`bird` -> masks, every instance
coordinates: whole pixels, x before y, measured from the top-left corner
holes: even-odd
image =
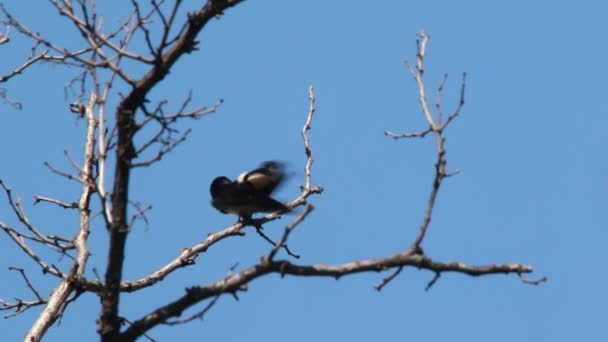
[[[258,212],[288,212],[289,208],[282,203],[272,198],[271,194],[284,179],[284,168],[281,163],[274,161],[266,161],[260,165],[260,167],[252,171],[243,173],[234,181],[225,176],[221,176],[214,179],[211,184],[210,189],[212,199],[211,203],[214,208],[223,213],[228,214],[233,214],[239,216],[239,220],[245,220],[251,218],[251,215]]]

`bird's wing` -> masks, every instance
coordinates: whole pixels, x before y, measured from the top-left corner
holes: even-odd
[[[269,161],[262,164],[260,168],[254,170],[247,173],[242,174],[237,180],[238,183],[248,183],[257,191],[270,195],[281,182],[284,178],[283,165],[277,162],[273,162]]]

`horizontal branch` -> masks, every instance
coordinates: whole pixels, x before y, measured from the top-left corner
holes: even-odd
[[[500,264],[476,266],[457,262],[444,263],[435,261],[423,255],[400,253],[387,258],[355,261],[339,265],[297,265],[285,260],[273,261],[266,259],[259,264],[207,286],[188,288],[186,294],[179,299],[150,313],[132,324],[121,336],[121,340],[128,341],[134,340],[155,326],[172,317],[180,316],[182,312],[200,301],[226,293],[236,293],[247,284],[255,279],[268,274],[274,273],[282,275],[329,277],[338,279],[343,276],[353,274],[367,272],[377,272],[393,268],[408,266],[429,270],[436,273],[447,272],[455,272],[475,276],[494,274],[514,274],[531,273],[533,270],[531,266],[516,264]]]

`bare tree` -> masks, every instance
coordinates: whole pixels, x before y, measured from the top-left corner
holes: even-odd
[[[417,237],[406,250],[379,259],[357,260],[337,265],[307,265],[276,257],[282,248],[293,259],[299,258],[287,246],[290,234],[315,209],[308,201],[310,196],[322,194],[323,188],[313,182],[313,152],[308,134],[316,111],[313,87],[309,88],[309,106],[301,133],[305,152],[305,181],[298,196],[287,204],[289,208],[304,207],[303,211],[288,224],[276,242],[260,230],[264,224],[282,218],[276,213],[237,223],[210,235],[196,244],[182,250],[176,258],[139,280],[125,282],[123,272],[126,244],[132,226],[137,219],[145,219],[149,206],[138,205],[131,200],[129,189],[133,169],[151,167],[186,140],[191,131],[178,131],[176,123],[186,119],[198,119],[217,110],[222,100],[211,106],[192,108],[190,93],[175,111],[167,110],[167,99],[151,104],[147,96],[165,77],[182,56],[197,51],[197,36],[208,23],[242,0],[208,0],[201,8],[182,17],[181,1],[166,2],[162,0],[130,1],[131,12],[116,28],[107,28],[93,1],[49,0],[60,15],[77,29],[82,39],[80,49],[68,49],[38,33],[12,15],[9,9],[2,7],[0,45],[9,43],[14,35],[32,41],[31,54],[23,63],[9,68],[0,78],[0,82],[6,83],[38,64],[52,63],[80,70],[68,85],[79,90],[70,110],[85,119],[86,127],[83,164],[79,165],[66,153],[76,172],[66,172],[47,163],[48,169],[59,176],[75,181],[81,189],[81,196],[71,203],[36,194],[35,200],[78,212],[78,225],[72,236],[61,236],[46,228],[32,224],[20,201],[6,184],[0,181],[10,207],[21,224],[17,227],[0,222],[0,227],[20,251],[29,257],[47,276],[56,278],[56,287],[49,297],[40,294],[22,268],[15,266],[10,269],[18,272],[33,296],[33,300],[0,301],[0,308],[14,317],[29,309],[40,308],[40,312],[26,335],[25,341],[40,341],[58,318],[67,313],[71,303],[87,292],[99,297],[101,304],[97,328],[101,341],[134,341],[158,325],[184,323],[203,316],[223,294],[235,296],[253,280],[273,273],[298,277],[311,276],[336,278],[362,272],[390,272],[374,287],[380,291],[408,266],[433,272],[435,276],[426,287],[432,287],[443,272],[454,272],[474,276],[502,273],[519,275],[525,283],[538,284],[546,279],[526,280],[522,275],[532,272],[532,267],[521,264],[470,265],[459,262],[441,262],[424,253],[422,246],[433,215],[437,195],[444,180],[458,172],[448,172],[444,131],[459,115],[465,103],[465,74],[461,75],[460,102],[451,113],[444,117],[441,99],[447,73],[436,92],[437,100],[434,113],[431,109],[423,77],[425,56],[429,37],[423,32],[418,35],[415,63],[407,66],[418,87],[420,107],[428,125],[423,131],[412,133],[384,132],[394,139],[433,137],[436,145],[435,173],[426,207]],[[120,297],[154,286],[180,268],[192,265],[198,256],[225,239],[241,236],[251,227],[270,244],[267,255],[249,267],[206,285],[189,287],[179,299],[162,303],[145,315],[135,319],[123,317],[119,311]],[[90,253],[88,238],[91,231],[91,213],[100,210],[110,242],[107,252],[107,266],[102,280],[91,280],[87,265]],[[40,256],[39,249],[48,249],[71,260],[71,266],[64,268],[53,265]],[[186,309],[205,303],[195,315],[177,319]],[[147,48],[146,52],[137,52],[131,48],[135,39],[141,39]],[[110,117],[107,106],[111,99],[118,99],[118,106]],[[130,68],[137,63],[145,72],[137,77]],[[9,106],[20,106],[2,92],[1,96]],[[121,94],[116,91],[117,85],[128,88],[128,92]]]

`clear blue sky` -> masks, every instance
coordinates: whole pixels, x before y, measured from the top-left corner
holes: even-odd
[[[208,183],[218,175],[234,176],[268,158],[287,161],[297,173],[276,197],[293,200],[303,179],[304,153],[299,133],[307,113],[307,85],[315,85],[318,111],[310,135],[315,156],[313,182],[326,188],[326,193],[310,199],[317,209],[292,235],[289,246],[302,255],[301,263],[339,263],[354,259],[383,257],[407,248],[417,233],[433,176],[434,148],[432,139],[395,141],[382,135],[385,129],[402,132],[425,129],[415,87],[402,61],[415,58],[415,33],[424,28],[429,34],[426,83],[433,90],[444,72],[450,73],[444,104],[455,105],[460,72],[468,72],[466,107],[447,133],[448,168],[461,170],[461,174],[444,182],[424,249],[428,255],[438,260],[478,264],[515,262],[533,265],[536,277],[548,276],[549,282],[536,287],[522,284],[516,276],[471,277],[446,273],[428,293],[423,290],[434,274],[409,268],[379,294],[373,288],[386,274],[356,275],[337,280],[267,277],[252,283],[238,301],[224,296],[202,321],[179,327],[158,327],[149,334],[159,341],[184,340],[236,341],[251,340],[282,341],[340,340],[361,341],[602,341],[608,338],[604,325],[608,299],[602,259],[606,261],[608,164],[606,157],[608,46],[606,42],[608,4],[601,1],[563,2],[389,1],[381,3],[366,1],[248,1],[213,22],[200,34],[201,50],[183,59],[150,99],[168,99],[176,107],[191,88],[197,105],[211,105],[222,97],[226,102],[217,113],[186,125],[195,129],[186,143],[157,166],[135,171],[131,198],[153,206],[149,227],[137,225],[128,242],[125,279],[139,279],[174,258],[180,250],[233,223],[235,218],[218,213],[209,204]],[[77,214],[46,205],[32,206],[34,193],[74,201],[80,187],[46,171],[44,160],[66,170],[70,167],[62,153],[65,148],[80,161],[85,123],[70,115],[62,87],[76,71],[43,64],[2,87],[24,106],[21,112],[0,104],[0,176],[23,200],[32,221],[49,233],[71,236],[77,226]],[[247,236],[226,241],[200,256],[195,266],[175,272],[160,285],[122,298],[122,314],[132,320],[182,295],[185,287],[208,283],[224,276],[235,262],[240,270],[258,261],[270,247],[250,230]],[[5,271],[9,265],[23,266],[45,294],[55,285],[55,279],[39,277],[40,270],[3,235],[0,239],[0,298],[31,298],[18,274]],[[96,296],[84,295],[49,333],[45,341],[96,340],[95,321],[100,309]],[[34,30],[48,34],[69,46],[77,46],[79,35],[59,18],[49,4],[12,1],[4,4]],[[98,216],[91,236],[92,254],[88,276],[94,279],[93,266],[103,275],[108,237]],[[18,341],[39,312],[34,309],[16,318],[0,321],[0,329],[6,341]],[[0,47],[2,74],[21,61],[29,46],[13,31],[13,43]],[[1,195],[0,221],[17,225]],[[278,238],[288,218],[267,225],[266,232]],[[102,7],[107,26],[117,23],[118,15]],[[48,254],[49,262],[64,266],[69,263]],[[194,9],[197,0],[185,4]]]

